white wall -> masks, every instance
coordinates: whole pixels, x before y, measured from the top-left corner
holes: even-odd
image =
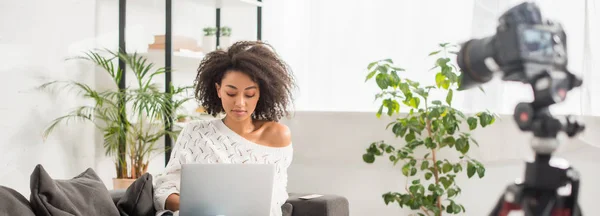
[[[70,79],[87,83],[93,85],[94,76],[86,76],[94,68],[75,62],[65,62],[64,58],[77,48],[72,46],[74,42],[94,36],[95,1],[83,1],[61,0],[50,1],[38,0],[24,0],[20,1],[0,1],[0,59],[0,74],[2,81],[0,88],[0,97],[3,101],[0,106],[0,185],[11,187],[29,197],[29,187],[30,175],[37,164],[42,164],[53,178],[71,178],[95,164],[94,156],[96,152],[92,138],[94,130],[88,125],[72,124],[59,128],[45,143],[42,139],[42,132],[51,120],[67,112],[76,105],[81,105],[83,101],[64,95],[54,95],[36,91],[35,87],[45,82],[57,79]]]
[[[409,211],[403,210],[396,204],[386,206],[381,197],[384,192],[403,190],[405,182],[399,167],[393,167],[387,158],[378,157],[374,164],[367,164],[362,161],[362,155],[371,142],[381,140],[391,142],[395,140],[391,132],[384,129],[390,119],[377,119],[373,113],[347,112],[297,112],[293,118],[283,121],[290,127],[295,150],[294,160],[289,170],[289,180],[288,191],[293,192],[335,194],[347,197],[350,203],[350,215],[408,215]],[[464,193],[456,200],[465,205],[467,211],[466,215],[474,216],[487,215],[506,186],[517,178],[521,178],[524,172],[523,159],[530,156],[529,135],[520,132],[509,116],[503,116],[501,121],[496,122],[493,126],[475,131],[474,135],[480,143],[480,148],[471,147],[470,156],[481,160],[486,166],[486,176],[482,179],[475,178],[467,181],[466,174],[460,175],[458,181]],[[582,186],[580,197],[585,215],[596,215],[600,213],[595,207],[596,194],[600,191],[600,186],[594,183],[600,182],[600,174],[596,173],[600,161],[597,157],[600,153],[600,149],[587,146],[578,141],[572,141],[564,144],[559,151],[560,155],[568,160],[582,173]],[[597,118],[588,118],[586,140],[590,142],[600,143],[600,137],[596,134],[591,134],[599,128],[600,122]],[[459,159],[442,153],[441,157]],[[396,141],[399,146],[403,143]]]

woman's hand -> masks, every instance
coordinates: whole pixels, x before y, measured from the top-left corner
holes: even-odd
[[[174,212],[179,210],[180,202],[180,198],[179,194],[172,194],[168,196],[165,203],[165,209],[169,210],[174,211]]]

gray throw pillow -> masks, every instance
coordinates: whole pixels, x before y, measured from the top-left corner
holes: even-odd
[[[120,215],[112,200],[107,188],[94,171],[90,168],[79,175],[71,179],[59,180],[55,180],[51,178],[41,165],[37,165],[31,176],[30,181],[31,194],[30,201],[31,206],[37,216],[92,216],[111,216]]]
[[[122,216],[153,216],[156,214],[156,210],[154,209],[153,200],[154,193],[152,175],[148,173],[145,173],[130,185],[125,192],[125,193],[117,203],[117,207],[121,215]]]
[[[16,191],[8,187],[0,186],[0,215],[8,215],[31,216],[35,216],[35,215],[29,204],[29,202],[23,195]]]
[[[282,206],[282,216],[292,216],[293,208],[293,206],[289,203],[284,203]]]

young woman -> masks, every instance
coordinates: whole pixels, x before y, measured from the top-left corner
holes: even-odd
[[[288,114],[286,109],[292,100],[291,95],[294,83],[291,71],[285,62],[281,60],[269,44],[261,42],[244,41],[235,43],[226,51],[215,51],[207,54],[200,64],[195,82],[196,87],[195,92],[196,98],[210,115],[216,116],[224,113],[225,117],[212,120],[192,121],[183,128],[172,151],[171,158],[163,173],[156,177],[154,202],[158,215],[168,215],[179,210],[180,165],[187,163],[245,163],[274,164],[276,168],[276,178],[273,186],[274,192],[272,203],[271,216],[282,216],[281,207],[287,199],[287,169],[292,160],[293,153],[290,131],[285,125],[278,123],[279,119]]]

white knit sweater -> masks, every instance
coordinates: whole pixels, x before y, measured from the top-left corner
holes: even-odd
[[[180,189],[180,176],[181,165],[187,163],[201,163],[205,164],[216,163],[231,163],[238,164],[242,163],[263,164],[274,164],[276,169],[271,210],[271,216],[282,216],[281,207],[288,198],[287,187],[287,169],[291,163],[293,158],[293,149],[291,144],[285,147],[278,148],[261,145],[252,142],[244,138],[233,131],[224,124],[221,119],[214,119],[212,120],[201,120],[189,122],[182,130],[172,150],[171,158],[163,173],[156,175],[154,189],[155,189],[154,204],[157,211],[157,216],[167,212],[165,209],[165,201],[170,194],[179,193]]]

